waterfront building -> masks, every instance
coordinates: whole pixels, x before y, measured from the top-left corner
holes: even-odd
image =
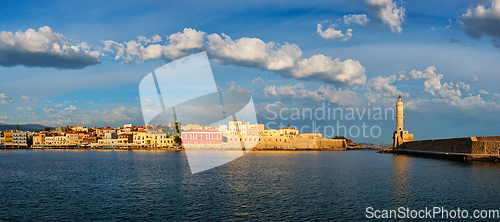
[[[133,133],[133,136],[134,134],[133,139],[134,142],[132,143],[139,145],[144,145],[146,144],[146,140],[148,136],[146,131],[140,131]]]
[[[10,131],[4,131],[5,144],[6,143],[12,143],[13,139],[13,132],[12,130]]]
[[[27,132],[21,131],[15,131],[13,132],[12,133],[12,143],[15,144],[27,144],[28,137],[27,136]]]
[[[53,144],[56,145],[63,145],[67,144],[67,137],[64,135],[59,135],[54,137],[54,141]]]
[[[405,142],[415,141],[414,140],[413,134],[409,134],[408,131],[404,131],[403,122],[404,117],[403,112],[404,105],[403,100],[403,99],[400,95],[398,96],[396,105],[397,111],[396,116],[397,120],[396,131],[393,132],[393,146],[394,148],[400,145]]]
[[[45,143],[45,139],[47,135],[47,133],[40,133],[40,134],[33,136],[33,145],[44,145]]]
[[[73,144],[71,145],[78,144],[79,140],[79,133],[77,132],[70,132],[66,133],[66,139],[68,143],[69,144]]]
[[[51,135],[50,136],[46,136],[45,139],[45,143],[46,145],[50,145],[54,144],[54,141],[55,137]]]
[[[0,144],[4,144],[5,142],[5,138],[3,132],[0,132]]]
[[[122,133],[118,135],[118,143],[123,144],[132,144],[133,142],[133,134],[131,133]]]
[[[168,146],[167,141],[167,135],[166,133],[156,132],[158,133],[153,133],[151,134],[152,138],[152,146],[153,148],[166,147]]]
[[[222,142],[222,132],[216,130],[194,129],[193,129],[181,132],[183,144],[221,144]]]
[[[281,128],[280,131],[280,135],[282,136],[291,137],[295,136],[299,134],[299,131],[297,129],[289,127],[285,127],[287,128]]]

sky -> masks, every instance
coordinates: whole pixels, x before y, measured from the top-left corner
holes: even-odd
[[[178,59],[200,52],[207,52],[215,81],[221,93],[239,92],[251,95],[257,112],[257,121],[269,128],[291,125],[305,132],[318,132],[327,136],[344,135],[358,142],[390,144],[396,121],[391,112],[395,107],[396,98],[401,94],[405,103],[405,129],[414,134],[416,140],[473,136],[499,135],[500,91],[497,86],[500,54],[500,0],[486,0],[464,1],[460,0],[404,1],[377,0],[341,1],[217,1],[80,1],[2,1],[0,5],[0,123],[11,124],[34,123],[55,127],[73,125],[117,127],[127,123],[144,125],[139,89],[140,81],[155,69]],[[335,109],[344,114],[329,118],[319,115],[308,116],[308,108],[317,114]]]

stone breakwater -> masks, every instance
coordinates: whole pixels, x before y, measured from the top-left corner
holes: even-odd
[[[500,136],[489,136],[487,137],[471,137],[459,138],[445,139],[427,140],[407,142],[404,143],[391,150],[386,150],[385,152],[431,156],[450,158],[455,158],[467,160],[500,161]]]

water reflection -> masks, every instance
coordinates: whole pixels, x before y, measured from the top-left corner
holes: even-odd
[[[412,157],[404,155],[394,155],[394,159],[392,169],[392,183],[393,188],[392,197],[394,201],[395,206],[408,206],[412,202],[413,196],[412,190],[413,188],[411,184],[412,180],[412,176],[411,172],[412,168]]]

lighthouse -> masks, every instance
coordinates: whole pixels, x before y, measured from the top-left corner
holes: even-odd
[[[396,121],[397,119],[396,127],[396,131],[393,132],[393,148],[395,148],[405,142],[414,141],[413,134],[409,134],[408,131],[404,131],[404,126],[403,122],[404,116],[403,112],[404,106],[403,99],[400,94],[398,98],[397,97],[396,108]]]

